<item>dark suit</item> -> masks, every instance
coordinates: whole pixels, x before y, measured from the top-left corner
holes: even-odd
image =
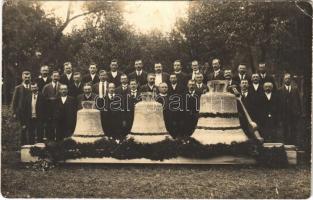
[[[137,91],[135,95],[132,95],[132,91],[130,90],[128,90],[127,97],[127,108],[123,114],[124,114],[124,119],[126,119],[127,123],[125,127],[125,134],[128,134],[130,131],[132,127],[134,118],[134,109],[136,104],[140,101],[141,101],[140,94],[140,90],[137,89]]]
[[[85,101],[95,101],[96,95],[97,94],[91,93],[92,94],[88,97],[87,98],[85,94],[81,94],[77,96],[77,110],[83,109],[82,108],[82,102]]]
[[[95,92],[95,94],[99,95],[99,84],[100,84],[103,82],[99,82],[97,83],[92,86],[92,90],[94,94]],[[107,94],[108,90],[108,84],[109,84],[107,80],[105,83],[104,81],[104,86],[105,86],[104,90],[106,90],[105,92],[105,96]]]
[[[227,85],[227,89],[226,87],[228,93],[229,92],[234,94],[234,89],[237,89],[237,91],[240,91],[240,88],[238,83],[232,79],[230,80],[229,81]]]
[[[184,73],[185,72],[175,73],[176,72],[172,73],[175,74],[177,78],[177,83],[183,86],[183,88],[187,88],[187,85],[189,78],[188,74]]]
[[[69,85],[69,96],[71,96],[75,98],[79,95],[83,93],[83,84],[81,81],[78,86],[73,82],[73,83]]]
[[[56,141],[60,141],[67,137],[70,137],[73,133],[75,129],[76,124],[77,106],[76,100],[72,97],[68,95],[64,104],[60,96],[56,101],[55,117],[56,121]]]
[[[212,73],[207,74],[206,79],[207,81],[216,80],[222,80],[226,79],[224,77],[224,72],[223,70],[219,70],[219,71],[215,77],[215,73],[214,72],[210,72]]]
[[[136,71],[133,72],[128,75],[129,80],[135,79],[137,82],[139,86],[141,86],[147,83],[147,75],[148,73],[144,71],[143,70],[140,76],[137,75]]]
[[[278,125],[280,118],[280,105],[279,98],[277,93],[272,92],[270,101],[268,100],[264,92],[260,98],[260,105],[257,111],[258,113],[259,111],[260,118],[259,122],[260,121],[259,125],[261,134],[265,141],[266,142],[277,142],[277,131]]]
[[[196,93],[200,94],[201,95],[209,91],[209,90],[208,86],[203,83],[202,84],[199,88],[197,83],[196,86]]]
[[[89,74],[87,75],[85,75],[82,80],[83,80],[84,83],[91,83],[93,85],[99,82],[100,81],[98,76],[97,73],[94,77],[94,79],[91,78],[93,77]]]
[[[39,92],[38,92],[36,96],[35,112],[35,116],[32,115],[32,105],[33,93],[27,96],[27,97],[24,114],[28,122],[28,131],[29,135],[28,140],[30,145],[35,143],[35,137],[37,134],[37,142],[43,142],[43,118],[45,109],[44,108],[45,104],[43,95]]]
[[[251,84],[251,78],[246,72],[244,75],[240,75],[244,77],[240,78],[239,74],[236,74],[233,78],[234,81],[240,85],[242,79],[243,80],[248,80],[249,84]]]
[[[27,113],[25,112],[27,101],[27,97],[28,99],[31,94],[31,92],[30,90],[25,88],[23,84],[21,84],[15,87],[12,99],[12,103],[11,107],[13,112],[13,114],[15,114],[21,125],[21,126],[25,126],[25,128],[22,128],[21,139],[21,145],[23,145],[27,144],[27,128],[28,122]]]
[[[69,80],[66,74],[62,74],[60,78],[60,83],[64,84],[68,86],[74,83],[73,77],[73,73],[72,73],[70,78]]]
[[[111,70],[108,74],[108,82],[110,83],[114,83],[117,88],[121,83],[120,82],[120,78],[123,73],[121,71],[117,71],[117,73],[116,77],[113,77]]]
[[[185,108],[184,113],[184,122],[182,130],[183,130],[182,135],[183,137],[190,136],[191,136],[195,129],[198,121],[199,110],[200,106],[200,94],[196,92],[192,95],[189,91],[187,91],[184,96],[184,104]]]
[[[241,100],[245,107],[248,112],[248,113],[253,121],[257,123],[257,120],[258,122],[256,115],[257,117],[257,113],[258,105],[256,101],[260,99],[255,99],[255,95],[254,97],[253,95],[248,89],[247,95],[246,93],[246,97],[242,92],[241,96]]]
[[[176,133],[175,133],[173,128],[172,119],[173,119],[171,115],[172,115],[172,113],[169,108],[169,96],[167,95],[163,96],[159,94],[159,95],[156,96],[156,101],[162,104],[163,108],[163,115],[165,126],[170,135],[175,138],[176,137]]]
[[[106,127],[105,125],[106,130],[106,134],[114,138],[120,138],[124,136],[122,132],[123,131],[122,126],[121,113],[121,109],[122,99],[120,95],[116,94],[111,98],[109,93],[105,98],[105,102],[106,110],[104,114],[105,114],[105,121],[102,123],[106,123]]]
[[[169,84],[168,87],[168,94],[171,95],[175,95],[173,94],[179,95],[183,95],[186,90],[186,86],[185,88],[181,83],[177,82],[175,89],[172,84]]]
[[[162,78],[162,82],[161,80],[162,84],[164,82],[168,84],[169,84],[169,79],[170,75],[168,73],[164,72],[161,73]]]
[[[281,87],[278,91],[280,95],[281,112],[283,129],[284,139],[284,144],[290,144],[297,145],[298,134],[297,129],[297,125],[298,121],[301,116],[301,102],[298,88],[291,85],[291,89],[289,93],[285,86]]]
[[[158,90],[157,88],[154,84],[151,90],[151,88],[150,88],[148,84],[146,84],[142,86],[141,87],[140,89],[141,93],[148,92],[156,92],[157,94]]]
[[[275,91],[277,89],[274,77],[270,74],[266,73],[264,79],[261,74],[262,73],[259,73],[260,79],[260,84],[263,88],[263,84],[266,82],[271,82],[273,85],[273,91]]]
[[[42,92],[43,87],[47,84],[51,82],[51,78],[49,77],[48,76],[45,82],[43,78],[37,78],[35,81],[37,84],[39,91],[40,92]]]

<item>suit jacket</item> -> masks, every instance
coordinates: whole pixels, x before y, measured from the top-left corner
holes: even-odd
[[[207,73],[206,79],[207,81],[216,80],[224,80],[225,79],[224,76],[224,71],[222,70],[220,70],[217,76],[214,76],[214,72],[212,72],[208,74]]]
[[[280,119],[280,105],[278,93],[272,92],[271,98],[272,99],[268,100],[264,92],[260,98],[260,105],[257,109],[257,111],[260,115],[260,124],[270,126],[276,126]]]
[[[259,102],[260,100],[258,95],[258,97],[254,96],[254,94],[250,91],[248,89],[248,93],[247,96],[245,96],[242,94],[241,93],[241,98],[242,102],[247,110],[250,116],[254,122],[258,123],[259,121],[259,116],[257,110],[259,106],[258,100]]]
[[[166,82],[165,83],[169,84],[169,79],[170,75],[168,73],[164,72],[160,73],[162,74],[162,82]]]
[[[59,82],[68,86],[74,83],[73,76],[73,72],[69,80],[66,75],[67,74],[62,74],[60,78],[60,81]]]
[[[151,92],[155,91],[157,94],[158,90],[157,87],[154,85],[151,90],[149,86],[148,85],[148,84],[146,84],[142,86],[141,87],[140,89],[141,93],[146,92]]]
[[[265,78],[262,78],[261,74],[259,72],[260,80],[260,86],[261,84],[263,88],[263,84],[266,82],[271,82],[273,85],[273,91],[275,91],[277,89],[274,77],[270,74],[266,73]]]
[[[39,78],[39,77],[34,81],[36,82],[38,86],[39,92],[42,92],[43,87],[47,84],[51,82],[51,78],[48,76],[45,82],[43,78]]]
[[[75,98],[68,95],[64,105],[61,99],[61,97],[58,97],[55,103],[56,103],[54,117],[57,120],[58,124],[62,124],[62,128],[67,130],[63,130],[66,132],[74,132],[75,127],[76,123],[77,105]]]
[[[13,112],[22,123],[26,123],[27,122],[23,121],[25,119],[24,112],[26,107],[25,107],[27,103],[27,97],[28,99],[31,94],[31,92],[30,90],[25,88],[23,84],[21,84],[15,87],[12,99],[12,103],[11,107]]]
[[[240,86],[241,80],[239,76],[239,74],[236,74],[233,78],[233,80],[239,84]],[[251,84],[251,78],[247,73],[245,74],[243,79],[246,80],[248,80],[249,84]]]
[[[185,72],[182,72],[178,73],[173,73],[176,74],[177,79],[177,83],[181,85],[185,88],[187,88],[187,85],[189,78],[188,74],[184,73]]]
[[[111,70],[108,74],[108,82],[110,83],[114,83],[116,87],[120,86],[121,82],[120,84],[120,78],[123,73],[121,71],[117,71],[117,76],[114,78],[112,75]]]
[[[237,89],[238,93],[240,90],[240,88],[238,83],[232,79],[230,79],[232,80],[228,82],[227,88],[227,92],[233,93],[234,95],[234,89]]]
[[[175,95],[173,94],[179,95],[183,95],[186,90],[186,86],[185,88],[182,83],[177,82],[175,89],[173,88],[172,84],[169,84],[168,87],[168,94],[171,95]]]
[[[191,94],[189,91],[186,91],[184,97],[185,109],[186,113],[190,115],[194,115],[198,113],[199,113],[200,105],[200,98],[201,94],[196,91],[195,92],[193,96]]]
[[[130,80],[135,79],[137,82],[139,86],[141,86],[145,84],[147,84],[147,75],[148,73],[144,71],[143,70],[140,76],[137,76],[137,74],[135,70],[134,72],[133,72],[128,75],[129,79]]]
[[[78,110],[82,109],[82,101],[95,101],[96,95],[97,94],[91,93],[90,97],[88,98],[84,95],[86,94],[81,94],[77,96],[77,108]]]
[[[197,83],[196,85],[196,93],[200,94],[201,95],[207,92],[208,92],[209,89],[208,86],[203,83],[201,87],[199,88]]]
[[[302,111],[301,107],[301,103],[299,91],[297,87],[293,86],[291,86],[291,88],[290,92],[286,89],[285,85],[278,89],[280,99],[281,109],[281,113],[282,117],[284,120],[290,118],[296,118],[301,116],[301,111]]]
[[[93,85],[99,82],[100,81],[98,76],[97,73],[92,81],[92,78],[90,74],[88,74],[84,76],[82,80],[83,80],[84,83],[91,83]]]
[[[80,82],[79,86],[77,87],[74,82],[70,84],[69,87],[69,96],[71,96],[75,98],[79,95],[83,93],[83,82]]]
[[[60,83],[57,84],[57,88],[55,88],[57,89],[53,88],[52,82],[49,83],[44,86],[44,87],[42,92],[45,99],[48,100],[54,100],[59,97],[59,93],[58,90],[59,92]]]
[[[92,89],[93,93],[97,94],[98,96],[99,94],[99,86],[100,82],[97,83],[93,85],[92,84]],[[108,86],[109,82],[108,81],[104,82],[106,83],[106,91],[107,89],[106,93],[107,95],[108,90]]]
[[[38,90],[36,105],[36,118],[39,119],[43,119],[45,116],[45,101],[43,96]],[[23,113],[23,117],[25,117],[25,120],[30,121],[32,117],[32,93],[29,95],[27,95],[26,100],[26,102],[25,109]]]

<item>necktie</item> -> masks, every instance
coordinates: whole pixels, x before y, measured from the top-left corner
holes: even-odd
[[[55,83],[54,89],[54,93],[56,96],[57,92],[57,83]]]
[[[103,90],[105,90],[104,86],[104,82],[102,82],[102,96],[105,96],[105,91]]]

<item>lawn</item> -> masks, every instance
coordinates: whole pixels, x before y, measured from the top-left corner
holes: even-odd
[[[18,135],[19,127],[10,117],[7,108],[3,106],[2,115],[2,146],[1,191],[3,196],[8,198],[25,197],[46,197],[55,198],[59,197],[112,198],[308,198],[310,195],[310,167],[304,165],[278,169],[250,166],[174,166],[168,165],[164,166],[152,165],[60,165],[48,171],[37,171],[19,162],[18,143]]]

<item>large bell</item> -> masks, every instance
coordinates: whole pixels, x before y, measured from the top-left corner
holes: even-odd
[[[150,93],[146,93],[141,96],[142,100],[135,105],[134,119],[130,135],[129,134],[128,138],[133,138],[135,142],[142,143],[153,143],[161,141],[165,139],[170,136],[167,131],[165,125],[163,114],[163,109],[162,104],[155,101],[153,95]]]
[[[235,95],[232,94],[226,91],[227,85],[227,81],[210,81],[208,84],[209,88],[209,92],[201,96],[200,101],[200,106],[199,117],[198,121],[197,126],[192,136],[194,138],[203,144],[215,144],[219,143],[230,144],[233,142],[243,142],[249,140],[245,133],[242,129],[240,125],[239,117],[237,107],[237,101]]]
[[[95,102],[93,101],[82,101],[82,109],[77,112],[77,121],[74,133],[72,137],[70,137],[78,143],[92,143],[99,139],[103,138],[104,134],[101,123],[100,111],[96,109],[95,108]]]

